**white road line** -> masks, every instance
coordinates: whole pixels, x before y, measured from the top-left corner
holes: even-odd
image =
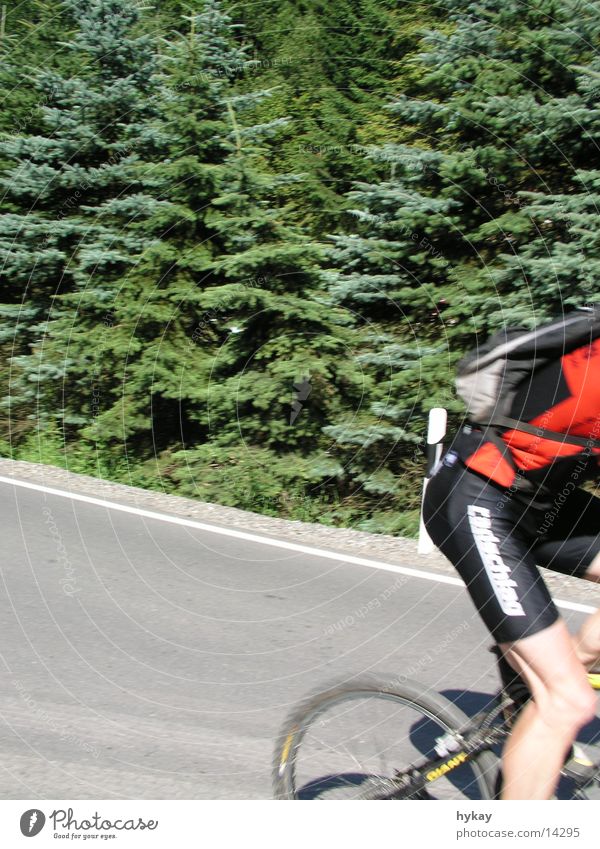
[[[461,579],[365,558],[339,553],[305,545],[273,539],[249,532],[221,527],[193,520],[143,509],[81,494],[61,490],[0,475],[0,483],[5,483],[103,507],[155,520],[198,529],[209,532],[327,559],[341,561],[353,564],[455,586],[465,587]],[[558,599],[554,599],[557,606],[566,609],[584,613],[593,613],[597,608],[587,605]]]

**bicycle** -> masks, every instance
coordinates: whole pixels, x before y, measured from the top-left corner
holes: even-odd
[[[387,680],[371,676],[364,676],[331,687],[304,700],[287,719],[276,745],[273,769],[274,795],[276,799],[314,799],[345,798],[362,799],[483,800],[496,798],[499,784],[499,748],[510,731],[506,709],[514,705],[502,690],[493,698],[491,705],[471,718],[445,697],[405,678]],[[599,760],[575,772],[568,762],[563,769],[561,783],[570,785],[569,798],[592,799],[600,787],[600,764]],[[589,675],[590,684],[600,691],[600,675]]]

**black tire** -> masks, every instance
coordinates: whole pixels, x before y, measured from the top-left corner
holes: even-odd
[[[273,767],[274,798],[284,800],[317,797],[317,785],[331,784],[331,776],[313,779],[311,795],[306,795],[306,783],[301,787],[296,787],[296,772],[298,757],[307,734],[330,708],[348,703],[348,714],[351,709],[350,702],[361,699],[382,699],[411,709],[423,717],[425,722],[433,722],[447,733],[464,727],[469,721],[468,717],[450,701],[438,693],[432,693],[417,683],[409,680],[386,679],[372,676],[361,677],[332,686],[305,699],[287,718],[276,744]],[[493,799],[499,761],[492,752],[484,752],[458,769],[468,769],[473,777],[470,781],[468,799]],[[412,761],[405,763],[396,763],[395,768],[399,769],[409,766]],[[361,774],[358,783],[373,780]],[[343,774],[344,784],[348,786],[348,779]],[[436,798],[423,793],[422,798]],[[374,780],[380,782],[381,775]]]

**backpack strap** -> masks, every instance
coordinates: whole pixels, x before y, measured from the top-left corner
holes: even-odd
[[[509,446],[501,437],[497,429],[495,429],[494,425],[489,424],[481,426],[481,428],[485,439],[493,443],[500,452],[502,456],[509,464],[515,472],[519,471],[518,467],[513,457]]]
[[[491,425],[483,425],[479,423],[469,423],[463,428],[463,432],[469,433],[475,430],[482,432],[483,440],[493,443],[504,459],[512,469],[515,475],[511,485],[522,492],[533,492],[535,487],[532,481],[526,479],[523,475],[523,470],[518,467],[508,445],[501,437],[498,431]]]
[[[600,440],[562,433],[538,427],[522,421],[502,416],[497,416],[493,422],[487,423],[488,428],[499,427],[517,430],[545,439],[589,448],[590,449],[600,449]]]

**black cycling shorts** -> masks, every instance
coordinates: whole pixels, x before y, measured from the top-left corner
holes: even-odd
[[[600,551],[600,499],[574,488],[557,500],[556,509],[544,512],[529,508],[503,488],[467,468],[450,452],[428,484],[424,504],[424,523],[434,543],[454,565],[462,578],[484,622],[498,643],[510,643],[541,631],[554,623],[559,615],[538,569],[538,565],[566,574],[583,577],[593,559]]]

